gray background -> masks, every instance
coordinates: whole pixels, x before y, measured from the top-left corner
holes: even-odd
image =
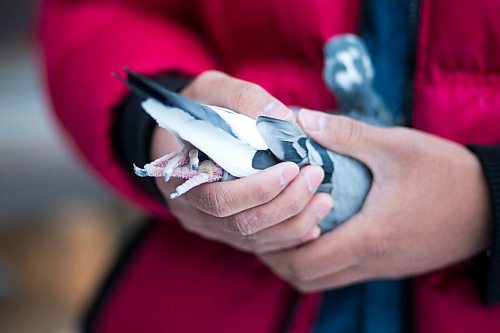
[[[0,0],[0,332],[52,332],[77,332],[78,321],[112,262],[124,237],[138,225],[143,216],[120,200],[108,189],[96,181],[71,149],[52,117],[45,91],[39,57],[39,52],[34,35],[36,2],[27,0]]]
[[[36,24],[34,20],[37,2],[25,0],[1,0],[0,5],[0,171],[0,227],[21,216],[34,215],[50,206],[57,205],[64,201],[79,201],[91,204],[106,204],[117,201],[110,195],[108,191],[91,178],[88,171],[80,167],[81,161],[75,159],[75,155],[64,142],[62,133],[55,124],[49,111],[48,99],[45,94],[37,44],[34,31]]]

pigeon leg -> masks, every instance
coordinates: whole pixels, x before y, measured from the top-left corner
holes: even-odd
[[[200,173],[196,170],[193,170],[191,166],[185,165],[184,166],[180,166],[174,169],[173,173],[172,173],[171,177],[177,178],[181,178],[187,180],[195,176]]]
[[[194,148],[193,148],[189,150],[189,159],[190,165],[192,170],[197,170],[199,166],[199,158],[198,153],[199,155],[198,149]]]
[[[184,183],[177,187],[175,192],[170,195],[172,199],[178,197],[193,188],[202,184],[222,180],[224,176],[224,170],[211,160],[206,160],[200,163],[199,160],[199,153],[197,149],[190,145],[185,145],[180,151],[174,152],[166,155],[152,162],[145,165],[143,169],[134,165],[134,170],[137,175],[143,177],[149,176],[152,177],[163,177],[166,182],[172,177],[187,179]]]
[[[170,160],[178,154],[178,152],[172,152],[161,157],[147,164],[142,168],[139,167],[134,164],[134,171],[137,176],[144,177],[150,176],[151,177],[158,177],[163,176],[165,167]]]
[[[171,177],[174,172],[175,169],[179,167],[188,163],[189,159],[189,152],[191,147],[186,145],[177,154],[168,161],[164,169],[163,174],[164,180],[167,182]]]
[[[134,171],[138,176],[143,177],[149,176],[152,177],[164,177],[167,182],[172,175],[175,169],[188,163],[191,159],[191,154],[194,157],[198,155],[190,152],[196,149],[189,145],[185,145],[181,150],[167,154],[161,157],[156,160],[145,165],[144,168],[140,168],[134,165]]]
[[[224,172],[220,166],[210,160],[206,160],[201,163],[199,167],[198,171],[196,175],[190,178],[185,182],[176,188],[176,192],[172,193],[170,196],[171,199],[175,199],[193,188],[202,184],[209,183],[221,180],[223,178]]]

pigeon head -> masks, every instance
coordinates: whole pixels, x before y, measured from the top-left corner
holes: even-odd
[[[374,72],[372,64],[366,48],[361,39],[355,35],[347,34],[340,37],[334,37],[328,40],[325,45],[324,50],[325,63],[323,73],[324,79],[331,91],[339,98],[347,98],[347,96],[357,96],[365,90],[369,89],[374,76]]]

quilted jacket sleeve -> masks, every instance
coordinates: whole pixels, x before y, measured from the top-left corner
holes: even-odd
[[[191,24],[194,20],[191,1],[187,0],[141,1],[45,0],[41,7],[38,34],[42,47],[48,86],[56,115],[64,129],[90,166],[103,178],[123,195],[154,215],[168,217],[168,212],[160,202],[142,189],[115,156],[112,145],[112,130],[116,107],[121,104],[127,95],[125,87],[109,74],[125,66],[150,76],[172,71],[188,76],[194,76],[205,70],[216,67],[213,58]]]
[[[492,207],[492,244],[487,254],[478,256],[478,272],[480,295],[487,305],[492,305],[500,303],[500,146],[486,146],[474,145],[469,147],[478,157],[483,168],[484,173],[488,186]]]

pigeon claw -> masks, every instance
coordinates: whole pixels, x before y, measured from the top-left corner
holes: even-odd
[[[198,150],[196,148],[192,148],[194,149],[189,150],[188,157],[189,155],[189,162],[192,170],[197,170],[199,166],[199,158],[198,154],[199,154]]]
[[[164,171],[165,167],[170,160],[177,155],[177,151],[163,156],[145,165],[141,168],[133,164],[135,174],[141,177],[147,177],[145,176],[155,177],[159,177],[164,175]]]
[[[147,164],[142,169],[134,164],[134,170],[135,174],[141,177],[163,177],[165,182],[169,181],[172,177],[186,179],[184,183],[177,187],[175,192],[170,195],[171,200],[179,197],[193,188],[202,184],[218,181],[224,179],[224,170],[211,160],[205,160],[200,163],[199,158],[199,150],[189,145],[185,145],[181,150],[166,155],[152,162]]]
[[[142,177],[147,177],[149,175],[147,171],[145,169],[141,168],[134,164],[133,163],[134,172],[137,176]]]
[[[170,194],[170,199],[172,199],[172,200],[177,198],[181,196],[183,194],[181,193],[180,193],[176,191],[176,192]]]
[[[172,175],[177,168],[187,164],[189,160],[189,152],[190,150],[188,146],[184,146],[178,153],[173,156],[167,161],[163,171],[163,176],[166,182],[172,177]]]
[[[223,169],[211,160],[204,160],[200,165],[197,173],[188,179],[182,184],[177,187],[175,192],[170,195],[170,198],[173,199],[177,198],[184,194],[193,188],[203,184],[215,182],[223,179],[224,173]]]

